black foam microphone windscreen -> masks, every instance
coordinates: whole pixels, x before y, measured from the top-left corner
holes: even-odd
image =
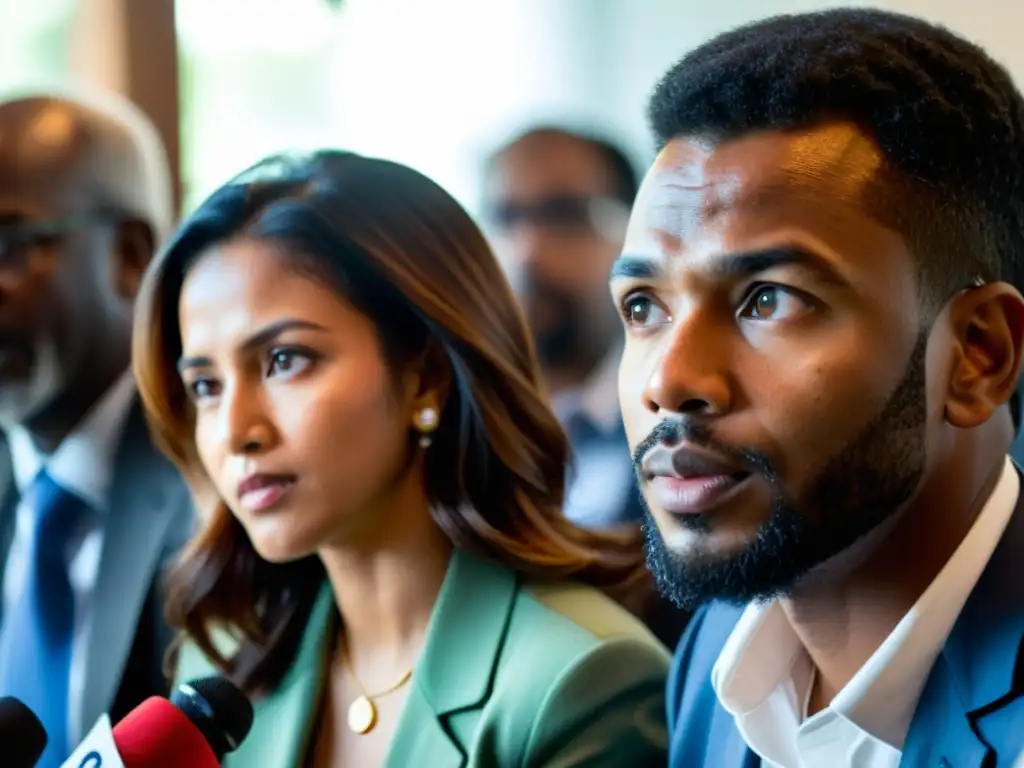
[[[36,715],[21,701],[12,697],[0,698],[0,753],[3,757],[2,764],[11,768],[33,768],[43,753],[48,741],[48,737],[44,727]]]

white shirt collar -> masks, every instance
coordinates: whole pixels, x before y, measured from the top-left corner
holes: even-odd
[[[45,467],[56,482],[65,488],[79,494],[98,512],[106,507],[106,497],[112,478],[114,453],[135,393],[135,384],[130,370],[124,372],[97,402],[51,456],[40,454],[27,430],[19,426],[12,428],[8,433],[14,479],[20,493],[24,494],[40,470]]]
[[[860,670],[834,698],[828,709],[875,739],[901,750],[917,704],[931,669],[966,602],[1000,540],[1017,504],[1021,479],[1008,457],[997,485],[963,541],[924,593]],[[748,744],[762,756],[773,760],[758,747],[756,734],[767,734],[776,729],[800,727],[805,709],[794,714],[791,707],[804,707],[810,676],[809,660],[779,603],[750,605],[735,627],[711,673],[712,684],[723,707],[733,715]],[[766,737],[779,745],[779,739]]]
[[[608,354],[581,386],[562,393],[552,399],[553,409],[562,423],[566,424],[575,416],[583,416],[595,427],[602,432],[611,433],[619,429],[621,422],[618,394],[618,373],[621,350],[617,347]]]

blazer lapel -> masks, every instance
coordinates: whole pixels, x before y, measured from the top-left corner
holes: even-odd
[[[475,718],[463,716],[480,707],[489,698],[493,674],[506,636],[508,623],[518,586],[514,573],[456,549],[434,609],[422,655],[414,673],[413,687],[393,738],[386,765],[395,768],[411,765],[429,765],[433,768],[458,768],[466,763],[465,743],[469,741]]]
[[[1024,497],[1023,493],[998,546],[964,607],[926,684],[905,745],[902,766],[939,765],[942,760],[954,768],[975,768],[995,756],[1003,758],[1010,749],[1019,749],[1019,731],[1012,728],[1013,717],[1001,717],[1008,708],[1017,708],[1016,717],[1024,721],[1024,579],[1021,575],[1020,554],[1024,545]]]
[[[446,729],[443,717],[439,716],[432,704],[425,695],[421,686],[414,685],[405,704],[385,762],[386,768],[402,768],[415,765],[428,765],[432,768],[463,768],[466,758],[462,748]]]
[[[129,414],[115,460],[115,470],[109,500],[102,556],[97,581],[86,656],[86,667],[81,723],[87,728],[112,704],[131,648],[140,614],[156,573],[169,525],[175,516],[188,501],[187,492],[172,465],[159,454],[149,440],[141,409],[136,403]]]
[[[12,543],[15,531],[16,511],[19,496],[13,480],[13,469],[11,461],[9,447],[5,438],[0,437],[0,595],[2,595],[8,553]],[[2,624],[2,610],[0,610],[0,624]]]

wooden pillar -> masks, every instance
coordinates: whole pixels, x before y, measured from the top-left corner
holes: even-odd
[[[180,122],[177,49],[174,0],[77,0],[71,34],[71,76],[78,81],[117,92],[137,105],[155,125],[166,147],[172,176],[176,217],[181,209]]]

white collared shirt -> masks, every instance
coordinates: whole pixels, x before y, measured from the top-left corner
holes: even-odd
[[[22,498],[16,512],[15,531],[4,572],[3,615],[9,615],[24,583],[33,518],[31,499],[23,498],[39,471],[45,467],[53,479],[62,487],[79,495],[89,503],[91,514],[83,519],[66,552],[70,580],[75,600],[75,615],[69,693],[69,743],[74,744],[85,734],[81,720],[81,703],[84,690],[89,609],[98,574],[104,535],[103,523],[107,507],[107,496],[113,477],[114,457],[135,392],[134,378],[127,370],[91,409],[79,425],[61,443],[51,456],[40,455],[27,431],[18,426],[8,432],[14,480]]]
[[[616,522],[632,491],[633,470],[628,447],[622,428],[618,397],[618,367],[620,351],[618,347],[609,354],[581,387],[561,394],[553,399],[553,408],[561,423],[572,431],[570,423],[577,418],[586,420],[600,437],[587,442],[573,442],[573,465],[570,472],[565,504],[565,516],[578,525],[590,528],[601,528]]]
[[[734,716],[737,727],[749,747],[761,757],[764,768],[896,768],[920,694],[958,616],[996,548],[1015,509],[1020,489],[1020,478],[1008,457],[1000,480],[966,536],[935,579],[872,656],[823,711],[805,717],[815,669],[779,603],[751,604],[740,618],[712,671],[712,684],[723,707]]]

